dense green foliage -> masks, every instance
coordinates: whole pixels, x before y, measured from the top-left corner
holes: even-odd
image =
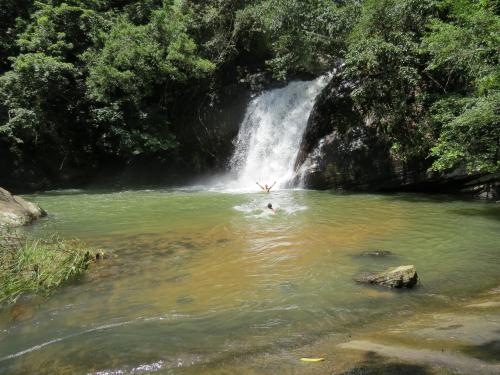
[[[463,162],[470,172],[500,172],[500,18],[498,14],[498,3],[491,1],[474,2],[462,1],[448,1],[441,5],[448,8],[448,22],[435,18],[431,20],[428,32],[422,42],[423,48],[431,57],[426,68],[435,78],[440,88],[439,100],[433,103],[431,110],[432,119],[440,131],[437,144],[432,148],[432,153],[437,159],[432,167],[436,170],[447,169]]]
[[[370,117],[381,133],[391,140],[395,156],[404,160],[413,157],[431,157],[433,161],[432,170],[441,171],[460,166],[467,168],[470,173],[495,172],[500,171],[500,119],[498,95],[500,72],[498,65],[500,42],[500,19],[497,13],[496,3],[487,1],[386,0],[382,1],[368,0],[364,3],[362,14],[352,34],[346,59],[348,75],[357,83],[352,97],[362,113]]]
[[[100,252],[90,249],[80,242],[75,240],[62,240],[55,236],[49,239],[41,240],[36,240],[25,237],[15,232],[0,228],[0,282],[2,286],[0,290],[0,303],[12,303],[21,295],[25,293],[49,293],[63,283],[79,275],[86,269],[91,261],[96,259],[97,254],[101,257]]]
[[[271,57],[266,63],[276,77],[283,79],[290,73],[304,72],[308,73],[329,70],[345,52],[347,39],[351,27],[355,24],[355,20],[360,7],[357,1],[339,2],[328,0],[312,0],[308,1],[292,0],[267,0],[254,3],[237,13],[237,30],[260,32],[265,36],[266,46],[271,52]]]
[[[425,116],[427,102],[429,93],[427,80],[424,74],[425,62],[421,55],[419,43],[426,28],[427,21],[434,10],[433,0],[406,0],[402,1],[392,0],[366,0],[360,18],[350,37],[349,49],[346,56],[347,76],[357,84],[352,96],[360,111],[379,127],[381,133],[391,139],[395,156],[405,159],[426,149],[432,141],[428,122]]]
[[[5,0],[0,5],[0,142],[1,176],[37,182],[57,183],[61,175],[84,175],[111,162],[126,163],[137,159],[148,158],[198,169],[214,166],[202,143],[206,141],[194,121],[185,123],[187,118],[197,119],[194,108],[207,101],[214,102],[226,85],[238,82],[248,73],[260,71],[282,80],[299,75],[318,75],[345,61],[345,75],[355,86],[352,97],[357,108],[391,143],[394,156],[403,160],[414,157],[427,158],[433,162],[432,169],[438,171],[464,166],[471,173],[500,171],[499,83],[500,75],[498,66],[500,39],[499,3],[495,0],[202,0],[61,0],[19,1]]]

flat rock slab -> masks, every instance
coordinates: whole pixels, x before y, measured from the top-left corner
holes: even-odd
[[[405,266],[401,266],[389,269],[383,272],[369,273],[362,274],[355,278],[356,281],[362,283],[373,284],[391,288],[404,288],[402,287],[410,288],[414,287],[418,281],[418,275],[414,266],[412,265],[407,265]]]
[[[0,226],[7,226],[12,227],[26,225],[41,217],[46,215],[46,212],[36,204],[29,202],[18,196],[13,195],[6,190],[0,187]]]
[[[487,293],[489,294],[500,294],[500,285],[499,287],[493,288]]]
[[[465,306],[468,308],[493,308],[500,307],[500,301],[487,301],[487,302],[472,304]]]
[[[421,363],[433,366],[441,366],[446,367],[463,374],[500,374],[500,365],[496,364],[492,364],[481,360],[456,353],[441,352],[425,349],[416,349],[399,346],[390,346],[362,340],[354,340],[338,345],[344,349],[360,350],[370,352],[374,352],[382,356],[395,358],[413,363]]]
[[[408,335],[414,338],[419,338],[424,340],[429,343],[432,341],[437,342],[444,342],[450,340],[454,343],[464,348],[469,347],[485,348],[488,344],[500,342],[500,316],[493,311],[478,310],[477,314],[471,310],[463,311],[467,314],[448,313],[433,314],[425,319],[421,322],[407,323],[404,329],[409,331]],[[498,359],[500,362],[500,355]]]

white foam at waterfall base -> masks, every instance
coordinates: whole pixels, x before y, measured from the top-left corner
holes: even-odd
[[[225,183],[225,190],[234,191],[254,191],[258,188],[256,182],[270,185],[276,180],[276,189],[286,187],[294,174],[294,165],[309,116],[312,110],[316,97],[327,84],[331,76],[325,75],[311,81],[295,81],[290,83],[285,87],[268,91],[253,99],[248,106],[235,143],[235,152],[230,162],[230,180]]]

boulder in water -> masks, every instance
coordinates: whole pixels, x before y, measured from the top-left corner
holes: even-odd
[[[380,285],[385,287],[394,288],[404,288],[402,287],[410,288],[414,287],[418,281],[418,276],[416,269],[413,265],[407,265],[405,266],[401,266],[389,269],[383,272],[370,273],[362,274],[355,279],[357,282]]]
[[[18,196],[13,195],[6,190],[0,187],[0,226],[8,226],[10,227],[26,225],[41,217],[46,216],[46,212],[36,204],[29,202]]]
[[[23,321],[31,319],[33,316],[33,309],[30,305],[18,302],[18,303],[11,308],[11,316],[14,321]]]

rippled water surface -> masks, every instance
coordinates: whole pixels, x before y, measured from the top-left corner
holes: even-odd
[[[97,247],[109,250],[113,256],[89,270],[81,279],[62,288],[49,298],[27,298],[18,306],[0,311],[0,373],[25,374],[82,374],[203,373],[214,367],[238,369],[238,360],[258,361],[265,370],[265,356],[279,351],[283,353],[332,334],[348,334],[383,319],[424,312],[459,301],[500,282],[500,205],[412,195],[344,195],[306,191],[279,191],[269,194],[232,194],[181,189],[113,192],[51,192],[27,197],[43,205],[50,215],[28,230],[38,235],[57,232],[66,237],[78,237]],[[352,279],[358,273],[404,264],[415,264],[422,282],[416,290],[392,292],[356,284]],[[359,255],[368,250],[390,250],[393,256],[378,258]],[[264,208],[270,202],[279,209],[275,215]]]

